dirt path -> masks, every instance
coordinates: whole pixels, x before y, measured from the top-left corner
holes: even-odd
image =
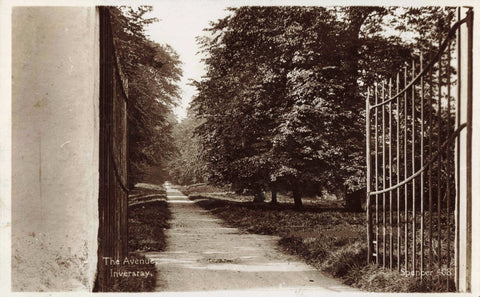
[[[241,234],[237,228],[227,228],[221,224],[221,220],[210,214],[191,201],[175,189],[167,188],[168,203],[172,213],[171,227],[167,232],[167,242],[168,246],[166,252],[150,252],[145,255],[156,261],[159,275],[157,291],[193,291],[216,290],[271,289],[317,290],[322,291],[353,291],[353,289],[342,284],[338,281],[327,277],[310,266],[302,262],[297,258],[283,253],[279,251],[276,244],[279,238],[274,236],[247,234]]]

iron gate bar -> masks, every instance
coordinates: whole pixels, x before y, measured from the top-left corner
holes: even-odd
[[[421,214],[421,220],[420,224],[421,234],[420,240],[421,242],[420,246],[421,250],[420,263],[420,277],[423,278],[424,264],[424,172],[422,172],[420,178],[420,184]],[[423,75],[420,80],[420,101],[421,115],[420,128],[421,132],[420,145],[421,146],[420,151],[420,163],[423,168],[424,164],[424,86]],[[423,70],[423,55],[421,52],[420,57],[420,72],[424,71]]]
[[[367,177],[367,184],[366,182],[367,189],[367,193],[371,192],[370,191],[371,184],[370,169],[371,165],[370,142],[371,142],[370,129],[371,122],[370,117],[369,107],[370,95],[370,88],[367,87],[366,113],[366,155]],[[367,210],[367,238],[368,242],[367,247],[367,263],[371,262],[372,253],[371,249],[372,243],[371,234],[372,234],[371,230],[372,226],[371,217],[371,212]],[[368,194],[366,201],[367,205],[367,209],[371,209],[371,198]]]
[[[385,105],[382,105],[382,188],[386,188],[386,169],[385,167],[386,163],[385,156]],[[386,200],[386,193],[382,193],[382,207],[383,205],[382,212],[383,216],[382,217],[382,228],[383,232],[382,243],[382,266],[385,267],[386,253],[386,216],[385,212]],[[385,101],[385,81],[382,81],[382,102]]]
[[[370,109],[374,109],[380,106],[388,103],[396,99],[396,98],[404,93],[421,78],[421,76],[425,74],[436,62],[438,58],[443,52],[446,48],[451,39],[456,35],[456,31],[462,24],[467,22],[468,17],[465,18],[455,23],[451,28],[449,33],[443,42],[440,46],[436,54],[426,67],[425,67],[423,71],[418,74],[415,78],[413,78],[411,82],[406,85],[400,92],[390,99],[372,106],[370,106]]]
[[[473,10],[470,8],[467,12],[467,45],[467,50],[468,54],[467,61],[467,122],[466,149],[466,223],[466,241],[467,245],[466,250],[466,258],[471,260],[472,222],[472,143],[472,137],[473,103]],[[467,291],[471,291],[471,262],[466,261],[466,265]]]
[[[450,153],[451,143],[446,151],[447,168],[446,172],[447,180],[446,179],[447,187],[447,231],[447,272],[450,273],[450,198],[451,200],[450,193]],[[450,125],[451,107],[450,109],[451,100],[450,96],[451,96],[450,74],[451,58],[451,47],[449,43],[447,51],[447,85],[447,138],[450,138]],[[447,288],[449,288],[449,278],[447,278]]]
[[[392,126],[392,101],[391,103],[390,101],[388,111],[389,109],[389,129],[388,127],[389,135],[389,187],[393,186],[392,185],[392,132],[391,134]],[[390,217],[389,216],[390,222],[390,231],[389,229],[390,234],[389,239],[389,261],[390,269],[394,268],[393,267],[392,255],[393,251],[393,232],[392,227],[393,229],[392,208],[392,192],[389,192],[389,205],[390,213],[389,211]],[[389,84],[389,98],[393,97],[392,96],[392,82],[390,77]]]
[[[440,147],[440,151],[435,153],[432,158],[431,158],[426,161],[424,166],[406,179],[405,179],[398,184],[388,188],[377,191],[372,192],[369,194],[373,195],[382,194],[396,189],[406,184],[414,179],[418,176],[428,168],[437,160],[439,156],[447,146],[451,140],[452,141],[467,125],[467,123],[462,123],[459,128],[452,133],[450,138],[444,141]]]
[[[405,270],[408,271],[408,198],[407,200],[408,194],[408,186],[405,182],[404,192],[405,196],[404,201],[404,219],[405,239],[404,243],[405,245],[404,250],[405,248]],[[404,92],[404,122],[405,120],[404,129],[404,176],[406,179],[408,175],[407,156],[407,140],[408,136],[407,131],[407,116],[408,112],[407,105],[407,92]],[[407,67],[409,66],[404,66],[404,90],[407,85],[407,71],[408,73]]]
[[[457,34],[457,71],[458,75],[457,80],[457,87],[456,110],[456,120],[455,127],[458,128],[461,122],[461,112],[460,108],[461,104],[461,90],[462,82],[461,75],[462,71],[461,54],[461,33],[462,31],[460,26]],[[458,239],[458,235],[460,231],[460,227],[458,223],[460,220],[459,212],[460,200],[457,198],[460,197],[460,169],[458,165],[455,170],[456,192],[455,206],[456,212],[456,223],[455,246],[457,252],[460,248],[460,244]],[[459,253],[456,253],[455,258],[455,283],[458,284],[459,282]],[[456,157],[456,164],[460,164],[460,139],[458,137],[455,145]],[[459,7],[457,10],[457,19],[460,20],[461,18],[461,11]]]
[[[398,96],[396,100],[397,120],[397,148],[397,172],[396,177],[397,175],[397,185],[400,181],[400,176],[401,172],[400,165],[400,123],[401,121],[399,105],[400,103]],[[397,188],[397,267],[400,272],[401,252],[400,219],[400,190],[401,189]],[[399,73],[397,73],[396,82],[396,95],[399,91]]]
[[[123,181],[116,162],[114,156],[113,148],[111,147],[114,145],[110,145],[108,148],[108,150],[110,154],[110,162],[112,165],[114,173],[116,180],[118,183],[123,192],[127,193],[127,195],[130,191],[127,186],[125,181]]]
[[[438,160],[437,177],[437,238],[438,244],[437,248],[438,262],[438,268],[441,269],[441,193],[440,189],[441,185],[440,183],[441,177],[442,157],[440,153]],[[442,62],[442,55],[439,55],[438,60],[438,97],[437,120],[438,120],[437,125],[437,151],[441,152],[440,151],[441,139],[441,129],[442,125],[441,112],[441,102],[442,96],[441,92],[442,84],[441,78]]]
[[[433,251],[433,202],[432,179],[432,169],[430,166],[428,172],[429,177],[428,182],[429,180],[429,270],[432,271]],[[428,100],[429,110],[429,159],[431,159],[433,151],[433,125],[431,124],[433,121],[433,114],[432,110],[433,102],[433,72],[432,67],[429,71],[429,96]]]
[[[416,195],[415,188],[415,180],[412,183],[412,220],[413,218],[412,227],[412,271],[416,271],[416,209],[415,202],[416,204],[415,195]],[[411,119],[412,125],[412,130],[411,135],[412,139],[411,150],[412,173],[415,172],[415,87],[413,84],[412,89],[411,101],[412,103],[411,110],[412,108],[412,121]],[[415,77],[415,64],[412,59],[412,77]]]
[[[375,190],[378,191],[378,136],[378,110],[375,110],[375,184]],[[378,195],[375,195],[375,203],[376,201],[375,210],[376,214],[375,218],[376,226],[376,241],[375,245],[376,255],[376,264],[379,265],[379,239],[378,235],[379,231],[378,208]],[[375,104],[379,103],[378,102],[378,86],[376,83],[375,88]]]

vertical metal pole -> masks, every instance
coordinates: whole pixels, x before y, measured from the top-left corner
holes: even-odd
[[[405,218],[404,219],[405,237],[404,241],[405,263],[405,270],[408,271],[408,186],[409,185],[405,184],[404,189],[404,214]],[[407,155],[407,138],[408,140],[407,131],[408,114],[407,103],[408,105],[407,98],[407,92],[404,92],[404,111],[405,109],[404,116],[405,121],[404,128],[404,174],[405,180],[408,176]],[[406,65],[405,67],[404,74],[404,86],[408,85],[407,84],[407,74],[408,70]]]
[[[385,131],[385,103],[382,107],[382,189],[385,189],[387,184],[386,181],[386,161],[385,144],[386,146],[385,138],[386,134]],[[382,206],[383,204],[382,212],[383,216],[382,217],[382,224],[383,236],[382,240],[383,252],[382,259],[383,261],[382,266],[385,267],[386,257],[386,215],[385,211],[386,205],[386,193],[382,193]],[[382,102],[386,101],[385,100],[385,81],[382,81]]]
[[[125,132],[125,160],[126,186],[130,185],[129,178],[130,178],[128,162],[129,158],[129,142],[128,138],[129,132],[128,115],[129,109],[130,111],[129,104],[130,100],[128,100],[129,93],[128,92],[128,78],[126,78],[125,85],[126,100],[125,103],[125,114],[124,118]],[[125,242],[125,255],[128,255],[128,228],[129,224],[128,219],[129,215],[128,202],[128,192],[125,202],[125,220],[126,220],[124,228]]]
[[[467,136],[466,159],[466,187],[466,244],[466,291],[471,291],[471,279],[472,231],[472,126],[473,112],[472,114],[473,106],[473,10],[470,8],[467,13],[468,42],[467,45],[468,49],[467,72]]]
[[[97,268],[96,281],[98,285],[98,291],[106,291],[107,285],[107,269],[102,260],[102,256],[108,256],[106,236],[107,235],[105,210],[107,209],[107,187],[106,189],[107,176],[106,172],[108,158],[105,154],[106,150],[106,127],[105,120],[107,79],[106,78],[106,65],[105,61],[107,56],[106,51],[105,37],[106,33],[106,21],[105,8],[99,6],[99,30],[100,40],[99,44],[100,48],[100,52],[99,56],[100,61],[99,74],[100,78],[99,89],[99,173],[98,214],[99,218],[98,241],[98,251]]]
[[[438,62],[438,97],[437,120],[437,150],[438,154],[437,181],[437,239],[438,243],[437,248],[438,268],[441,269],[442,260],[441,253],[441,198],[442,178],[441,174],[442,164],[442,155],[440,151],[441,144],[442,140],[441,135],[442,124],[441,111],[441,104],[442,96],[441,92],[442,84],[442,55],[440,55]]]
[[[390,226],[389,235],[389,259],[390,269],[393,269],[393,226],[392,195],[392,191],[389,191],[389,217],[390,223],[389,221]],[[392,103],[390,100],[389,107],[389,163],[389,187],[393,186],[392,185],[392,142],[393,144],[392,137]],[[392,96],[392,81],[390,78],[389,83],[389,100]]]
[[[469,292],[471,289],[471,227],[471,212],[472,200],[471,193],[472,189],[471,164],[472,153],[471,149],[472,141],[472,93],[473,89],[472,64],[473,55],[472,51],[473,27],[473,12],[470,8],[466,14],[466,20],[467,30],[462,30],[462,34],[461,57],[466,57],[466,60],[461,58],[463,66],[459,74],[459,79],[467,83],[462,83],[460,96],[459,113],[460,123],[466,124],[466,133],[461,133],[457,154],[458,163],[456,164],[458,172],[458,189],[459,193],[458,200],[457,224],[458,254],[458,284],[457,289],[461,292]]]
[[[400,109],[399,107],[400,103],[400,99],[401,98],[397,97],[396,102],[397,124],[396,134],[397,142],[396,140],[397,148],[396,146],[397,164],[397,184],[400,183],[400,175],[401,171],[400,166],[400,128],[401,124]],[[400,264],[401,260],[401,252],[400,219],[400,187],[397,187],[397,268],[400,272],[401,266]],[[399,83],[400,79],[399,77],[399,73],[397,73],[396,84],[396,94],[400,93],[399,92]]]
[[[451,200],[450,191],[450,150],[451,146],[449,143],[446,149],[446,178],[446,195],[447,199],[446,203],[447,213],[447,236],[446,240],[447,250],[447,272],[450,273],[450,198]],[[446,125],[447,131],[447,139],[449,139],[451,135],[451,130],[452,126],[450,125],[451,109],[451,82],[450,78],[451,72],[450,73],[451,61],[451,47],[449,42],[447,52],[447,95],[447,121]],[[451,278],[447,277],[447,290],[449,289],[450,279]]]
[[[429,198],[429,271],[433,271],[433,205],[432,174],[432,170],[433,164],[432,162],[428,169]],[[429,140],[428,138],[429,144],[429,151],[428,149],[429,159],[433,158],[432,157],[433,151],[433,99],[433,79],[432,68],[430,68],[429,73],[429,94],[428,103],[429,111],[428,109],[429,117]]]
[[[416,186],[416,181],[415,178],[412,182],[412,221],[413,219],[412,226],[412,271],[416,271],[416,196],[415,198],[416,193],[415,184]],[[416,119],[415,108],[415,85],[412,85],[411,105],[412,113],[411,118],[412,124],[411,139],[411,160],[412,174],[416,173],[415,172],[415,123]],[[415,64],[412,60],[412,78],[416,77],[415,76]]]
[[[371,220],[370,193],[371,189],[370,188],[371,181],[370,172],[371,168],[370,139],[370,106],[369,102],[370,98],[370,90],[368,87],[367,91],[366,110],[366,165],[367,169],[366,180],[367,194],[366,192],[367,204],[367,231],[368,253],[368,260],[367,258],[368,263],[371,263],[372,253],[372,224]]]
[[[455,147],[455,186],[456,190],[455,205],[455,285],[458,292],[460,289],[460,285],[459,278],[460,272],[459,268],[460,264],[459,256],[460,246],[459,233],[460,235],[460,193],[461,184],[460,181],[460,135],[456,138]],[[461,56],[462,46],[462,31],[460,26],[457,31],[457,40],[456,44],[457,46],[456,50],[457,54],[457,90],[455,118],[456,118],[455,125],[455,129],[458,129],[461,123],[461,119],[462,77],[462,61]],[[457,21],[461,21],[461,8],[457,7]]]
[[[421,218],[420,225],[421,233],[420,242],[421,240],[420,249],[421,249],[420,254],[421,254],[420,259],[420,275],[423,279],[424,261],[424,172],[422,171],[420,178],[420,192],[421,206],[420,204],[421,212]],[[421,88],[420,103],[421,110],[420,131],[421,129],[420,136],[420,162],[422,169],[424,165],[424,86],[423,75],[420,79]],[[420,55],[420,72],[424,71],[423,70],[423,54]]]
[[[378,178],[378,108],[375,108],[375,164],[375,191],[378,191],[379,187]],[[379,228],[378,205],[378,194],[376,194],[375,197],[375,222],[376,226],[375,235],[375,241],[376,265],[379,265]],[[379,85],[375,84],[375,104],[378,104],[378,86]]]

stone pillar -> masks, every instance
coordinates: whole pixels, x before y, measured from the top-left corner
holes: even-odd
[[[74,290],[91,291],[95,277],[97,258],[99,153],[98,148],[99,118],[99,44],[98,13],[95,7],[14,7],[12,14],[12,291],[67,291]]]

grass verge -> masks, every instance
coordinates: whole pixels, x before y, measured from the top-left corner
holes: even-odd
[[[134,205],[129,208],[128,231],[129,235],[128,240],[128,246],[130,251],[162,251],[166,246],[164,230],[169,228],[168,221],[171,215],[166,202],[164,201],[154,201],[152,202]]]
[[[164,191],[157,191],[154,194],[151,189],[145,190],[137,189],[134,190],[134,201],[137,203],[141,200],[141,203],[130,206],[128,216],[128,242],[129,256],[118,265],[114,265],[110,275],[113,279],[111,290],[113,292],[152,292],[159,285],[157,282],[157,272],[155,268],[155,264],[142,255],[142,252],[151,251],[163,251],[166,246],[165,230],[170,227],[168,221],[171,216],[166,201],[160,200],[162,197],[166,197]],[[151,200],[153,195],[156,200]]]
[[[433,292],[446,291],[446,287],[438,285],[446,280],[441,277],[429,282],[421,282],[418,277],[408,277],[397,271],[384,270],[373,265],[366,265],[366,251],[367,247],[365,237],[366,218],[364,213],[348,212],[334,204],[330,207],[326,205],[306,205],[302,211],[295,210],[292,203],[273,204],[267,203],[237,202],[230,199],[221,199],[214,197],[208,197],[207,192],[203,194],[189,197],[199,205],[221,218],[229,225],[250,233],[280,236],[279,246],[286,252],[300,256],[308,263],[320,270],[340,279],[346,284],[366,291],[381,292]]]

